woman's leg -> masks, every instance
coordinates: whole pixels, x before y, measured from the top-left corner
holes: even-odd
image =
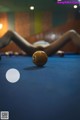
[[[2,48],[6,46],[11,42],[9,41],[13,41],[13,42],[17,44],[15,45],[17,45],[25,52],[29,55],[31,55],[35,52],[37,48],[36,48],[22,37],[17,33],[13,31],[7,31],[0,39],[0,48]]]
[[[52,43],[48,46],[44,48],[44,50],[47,54],[48,55],[54,54],[56,52],[67,43],[70,41],[74,41],[72,42],[79,47],[80,47],[80,35],[74,30],[69,30],[69,31],[65,33],[57,40]]]
[[[31,44],[28,42],[17,33],[13,31],[10,31],[6,32],[6,34],[1,38],[0,39],[1,39],[0,42],[0,48],[4,48],[3,47],[8,45],[9,44],[11,40],[17,44],[15,45],[17,45],[25,52],[29,55],[32,55],[35,51],[40,50],[42,50],[46,52],[48,56],[49,55],[50,55],[57,52],[57,51],[67,43],[72,40],[74,43],[75,44],[80,47],[80,36],[76,31],[72,30],[69,31],[63,34],[64,35],[57,40],[52,43],[46,47],[40,47],[42,46],[36,47],[35,47]]]

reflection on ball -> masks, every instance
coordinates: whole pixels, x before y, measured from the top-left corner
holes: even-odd
[[[34,64],[38,66],[42,66],[46,64],[48,58],[47,54],[43,51],[36,51],[33,55],[32,57],[33,61]]]
[[[58,56],[63,57],[64,55],[64,51],[58,50],[57,53]]]

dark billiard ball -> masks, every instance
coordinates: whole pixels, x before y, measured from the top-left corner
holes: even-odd
[[[1,59],[1,54],[0,56],[0,61]]]
[[[14,55],[13,51],[9,51],[9,56],[13,56]]]
[[[46,64],[46,63],[48,59],[48,58],[47,54],[43,51],[36,51],[32,56],[33,62],[34,64],[40,67]]]
[[[64,51],[59,50],[58,52],[57,50],[57,55],[61,57],[65,56],[64,55]]]

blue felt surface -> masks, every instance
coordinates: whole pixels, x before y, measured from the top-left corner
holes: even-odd
[[[65,55],[65,56],[61,58],[56,56],[54,57],[49,57],[47,63],[44,67],[40,68],[36,67],[32,62],[32,58],[31,57],[27,57],[17,56],[7,57],[3,56],[1,61],[0,62],[0,111],[4,111],[6,110],[10,112],[10,120],[80,120],[80,55]],[[20,80],[16,83],[12,84],[7,81],[5,77],[6,71],[11,68],[15,68],[19,70],[21,75]]]

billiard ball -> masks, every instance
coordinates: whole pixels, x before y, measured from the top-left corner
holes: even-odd
[[[38,51],[34,52],[33,56],[32,54],[33,63],[38,66],[40,67],[45,65],[48,59],[48,58],[47,54],[43,51]]]
[[[0,56],[0,61],[1,59],[1,54]]]
[[[14,52],[15,57],[16,56],[19,56],[19,53],[18,52]]]
[[[9,51],[9,56],[13,56],[14,55],[13,51]]]
[[[61,57],[65,56],[64,55],[64,51],[59,50],[58,52],[57,50],[57,55]]]
[[[5,55],[8,56],[9,56],[9,52],[5,52]]]

